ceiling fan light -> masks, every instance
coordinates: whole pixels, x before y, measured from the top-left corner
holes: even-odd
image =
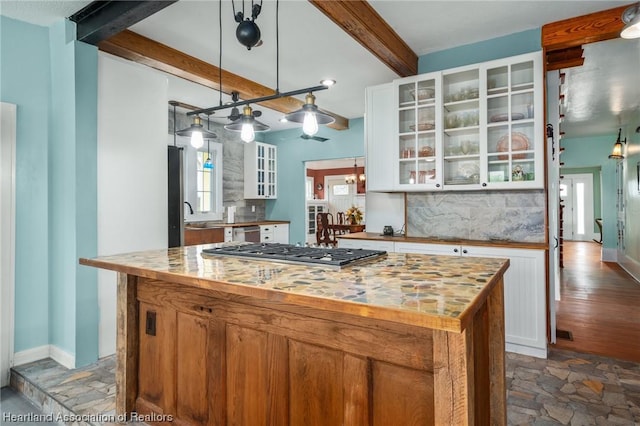
[[[336,81],[332,79],[324,79],[320,81],[320,84],[326,86],[326,87],[330,87],[336,84]]]
[[[621,32],[620,36],[625,39],[629,39],[640,38],[640,3],[639,3],[628,8],[624,11],[622,17],[622,21],[626,24]]]

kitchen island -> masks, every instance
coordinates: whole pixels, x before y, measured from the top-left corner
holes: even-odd
[[[187,424],[352,425],[501,425],[506,424],[506,399],[504,361],[503,275],[509,260],[396,253],[337,270],[321,266],[311,266],[203,255],[201,250],[212,245],[185,247],[80,260],[81,264],[119,271],[118,288],[117,389],[117,413],[137,412],[156,420],[172,420]]]

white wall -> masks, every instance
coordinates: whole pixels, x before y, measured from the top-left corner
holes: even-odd
[[[167,247],[167,175],[168,81],[164,75],[147,67],[120,60],[101,52],[98,64],[98,255],[105,255]],[[116,272],[100,270],[98,278],[98,297],[100,313],[99,332],[99,357],[115,353],[116,319]]]
[[[16,147],[16,105],[1,102],[0,107],[0,242],[0,378],[0,387],[9,385],[9,369],[13,360],[14,334],[15,260],[15,177]]]

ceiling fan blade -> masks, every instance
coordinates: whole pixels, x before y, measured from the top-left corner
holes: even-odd
[[[320,136],[310,136],[306,134],[303,133],[300,137],[303,139],[308,140],[314,140],[320,142],[325,142],[329,140],[329,138],[325,138]]]

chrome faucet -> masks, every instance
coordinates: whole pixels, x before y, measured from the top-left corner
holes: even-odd
[[[185,205],[186,203],[189,208],[189,211],[192,216],[194,213],[193,209],[191,205],[188,201],[184,201]]]

